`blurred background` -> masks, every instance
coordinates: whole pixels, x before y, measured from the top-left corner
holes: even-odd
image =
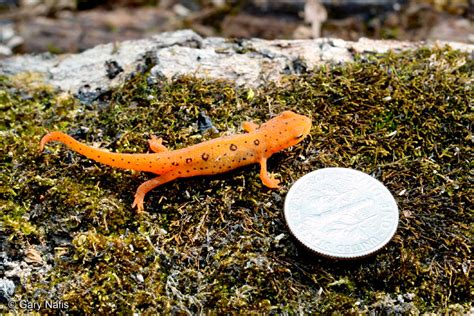
[[[349,40],[356,40],[361,37],[415,41],[422,40],[438,40],[474,43],[473,8],[472,0],[267,0],[73,0],[0,0],[0,58],[19,53],[37,53],[41,52],[62,53],[80,52],[97,44],[141,38],[161,32],[186,28],[191,29],[203,36],[217,36],[239,38],[257,37],[267,39],[306,39],[322,37],[331,37]]]

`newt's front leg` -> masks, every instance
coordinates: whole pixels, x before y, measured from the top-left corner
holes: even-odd
[[[253,122],[247,121],[246,121],[242,123],[242,128],[247,132],[251,132],[257,129],[258,129],[259,125]]]
[[[154,135],[152,135],[150,140],[148,140],[149,145],[151,150],[156,153],[164,152],[169,150],[163,145],[162,144],[162,138],[158,138]]]
[[[260,172],[260,177],[264,185],[270,188],[279,188],[279,185],[280,181],[271,176],[268,175],[267,166],[267,159],[265,158],[261,158],[260,162],[259,162],[261,167]]]
[[[163,184],[171,181],[177,178],[175,175],[170,173],[166,173],[145,182],[140,185],[137,190],[135,196],[134,201],[131,208],[137,207],[137,212],[143,212],[144,210],[143,203],[145,195],[151,190]]]

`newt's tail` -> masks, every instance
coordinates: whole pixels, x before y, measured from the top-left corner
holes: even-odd
[[[77,141],[70,136],[61,132],[50,132],[41,139],[40,146],[40,151],[43,151],[45,144],[52,141],[60,141],[72,150],[81,154],[90,159],[113,167],[132,170],[152,172],[158,174],[162,174],[172,167],[165,163],[163,157],[167,153],[159,154],[137,154],[115,153],[100,149],[88,146]]]

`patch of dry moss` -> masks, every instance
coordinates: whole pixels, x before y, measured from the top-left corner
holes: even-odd
[[[296,78],[287,78],[281,87],[270,86],[258,91],[237,90],[225,83],[183,79],[171,84],[148,85],[145,76],[133,79],[123,87],[92,104],[84,104],[49,90],[21,90],[7,78],[1,79],[0,214],[6,239],[1,240],[9,262],[23,261],[27,245],[35,245],[50,268],[46,274],[33,269],[31,274],[21,278],[11,277],[16,283],[15,302],[24,299],[39,302],[56,299],[68,302],[70,311],[94,312],[139,311],[195,312],[209,310],[224,312],[260,311],[270,312],[393,311],[468,311],[470,304],[469,272],[470,264],[469,241],[472,237],[472,185],[469,181],[472,167],[472,61],[465,55],[449,49],[423,50],[396,55],[391,53],[362,59],[344,66],[327,66]],[[293,149],[274,155],[269,161],[269,169],[282,179],[285,186],[283,190],[268,190],[260,183],[257,166],[249,166],[223,175],[178,180],[154,190],[144,201],[148,214],[138,216],[130,207],[136,187],[150,177],[146,174],[117,170],[94,163],[58,145],[49,144],[46,153],[38,154],[38,142],[47,130],[62,130],[84,142],[120,152],[146,152],[148,137],[153,134],[163,137],[170,149],[183,147],[208,139],[198,132],[197,117],[204,110],[220,131],[235,133],[246,118],[261,122],[287,108],[313,118],[312,136]],[[400,226],[392,242],[377,255],[357,262],[335,262],[312,256],[296,246],[284,225],[282,214],[283,200],[289,185],[302,175],[315,169],[333,166],[354,168],[371,174],[381,180],[396,197],[400,210]]]

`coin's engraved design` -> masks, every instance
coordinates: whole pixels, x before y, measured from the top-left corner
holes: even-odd
[[[288,193],[285,203],[285,218],[290,229],[297,239],[307,247],[314,251],[327,256],[339,258],[354,258],[368,255],[380,249],[394,236],[398,223],[398,208],[394,198],[381,182],[366,174],[355,170],[343,168],[325,168],[310,173],[304,176],[293,185]]]

